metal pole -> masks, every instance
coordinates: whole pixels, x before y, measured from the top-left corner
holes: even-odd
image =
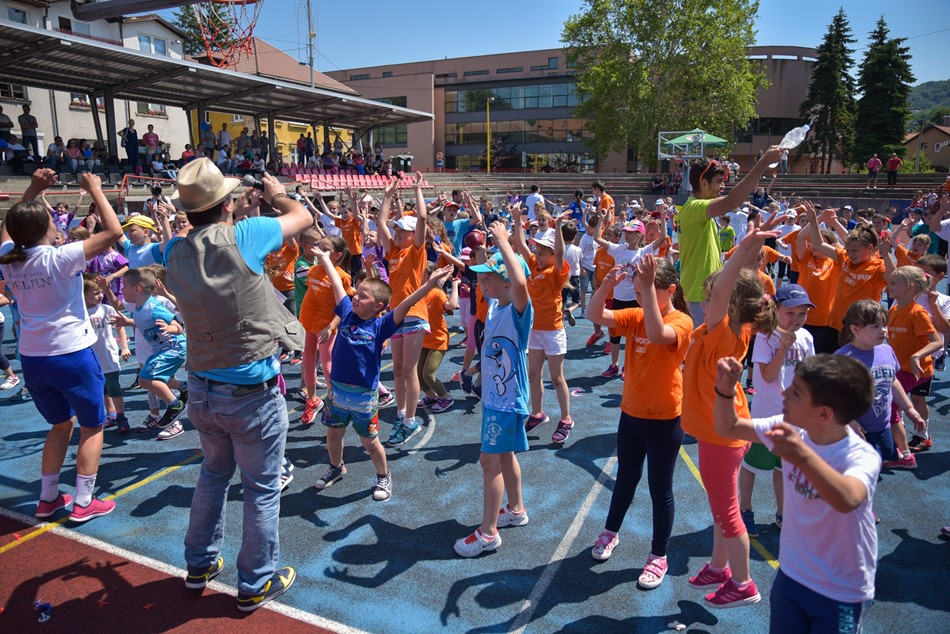
[[[90,101],[93,118],[94,127],[96,134],[97,140],[101,145],[104,141],[101,123],[99,116],[95,95],[93,93],[89,93],[87,97]]]
[[[919,162],[921,150],[922,138],[924,131],[925,120],[922,119],[920,122],[920,130],[918,134],[918,143],[917,154],[915,160],[915,165],[914,172],[919,174]]]
[[[309,68],[310,72],[310,87],[314,89],[314,68],[313,45],[313,41],[316,35],[313,29],[311,6],[311,0],[307,0],[308,37]]]
[[[491,140],[490,117],[490,103],[494,101],[494,97],[490,96],[486,98],[486,159],[487,157],[486,165],[487,173],[491,174]]]

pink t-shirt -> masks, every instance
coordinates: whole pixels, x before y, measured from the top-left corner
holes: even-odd
[[[153,148],[157,148],[159,140],[158,135],[153,132],[146,132],[142,138],[144,143],[146,147]]]

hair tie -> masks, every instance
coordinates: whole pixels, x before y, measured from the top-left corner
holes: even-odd
[[[771,295],[767,293],[763,293],[761,303],[763,307],[766,307],[769,303],[772,298],[772,296]]]

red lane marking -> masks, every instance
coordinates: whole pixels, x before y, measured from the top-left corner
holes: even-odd
[[[22,536],[21,535],[17,533],[13,533],[13,536],[16,541],[20,541]]]
[[[104,607],[109,605],[109,602],[104,600],[99,600],[98,603],[99,607]]]
[[[143,606],[145,610],[149,610],[156,605],[158,604],[156,603],[150,603]]]

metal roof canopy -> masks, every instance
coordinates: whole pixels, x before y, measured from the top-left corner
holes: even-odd
[[[0,39],[4,44],[0,60],[0,78],[33,87],[103,96],[109,91],[115,99],[146,102],[189,109],[201,108],[235,114],[270,116],[283,120],[310,123],[323,123],[336,127],[364,130],[385,126],[434,120],[434,115],[349,95],[258,76],[223,70],[187,61],[149,54],[84,38],[0,20]]]

